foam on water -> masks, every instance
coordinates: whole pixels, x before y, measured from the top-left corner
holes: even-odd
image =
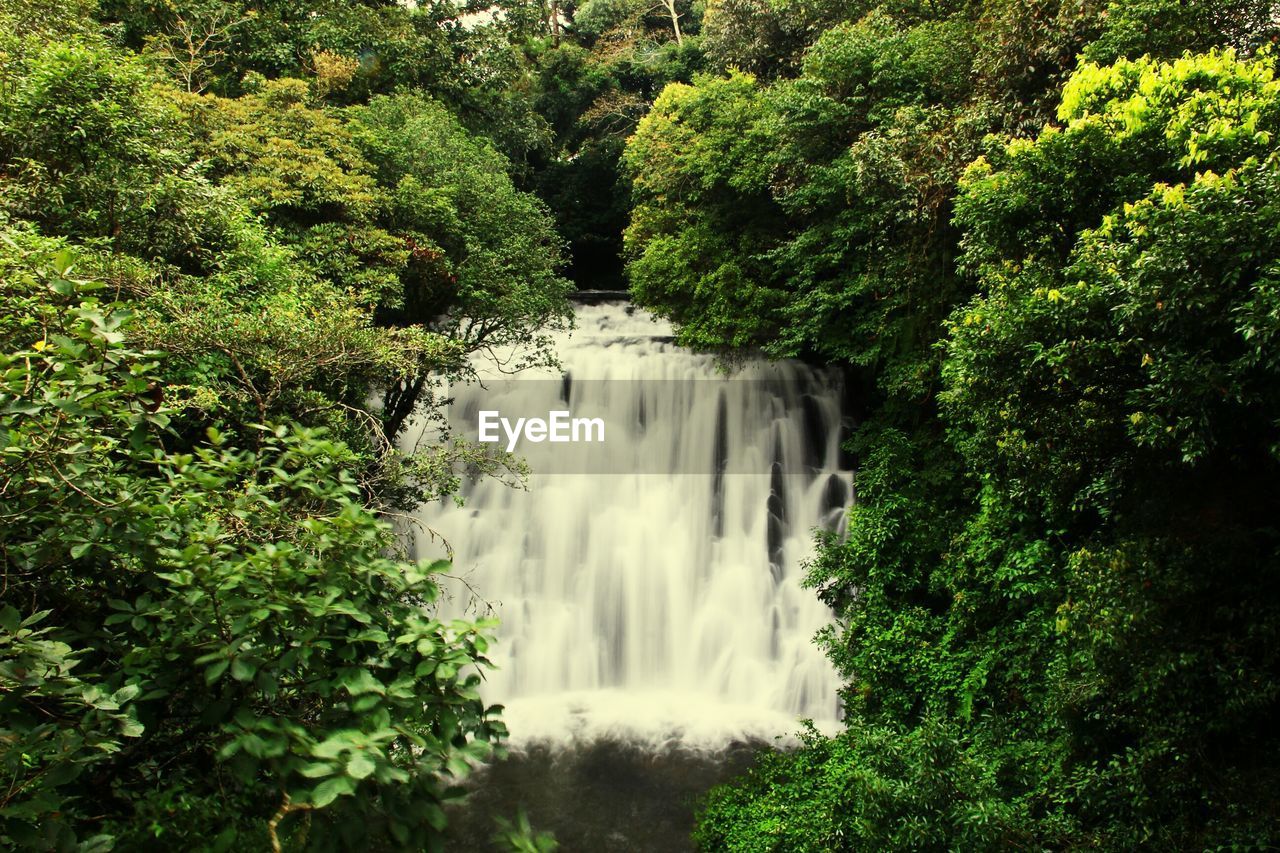
[[[518,749],[533,744],[588,744],[603,741],[629,743],[643,746],[653,751],[676,749],[714,751],[730,743],[764,742],[781,747],[797,746],[798,718],[792,713],[752,704],[723,703],[706,694],[671,691],[653,691],[618,688],[560,693],[514,699],[505,709],[502,716],[514,735],[512,745]],[[838,727],[834,719],[815,721],[815,726],[827,735],[835,734]]]

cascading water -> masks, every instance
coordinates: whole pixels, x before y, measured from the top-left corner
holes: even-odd
[[[421,508],[420,523],[451,544],[458,583],[446,608],[461,616],[492,606],[502,623],[485,699],[503,703],[513,743],[606,737],[712,745],[746,737],[770,738],[795,732],[802,717],[830,725],[837,718],[837,678],[812,638],[832,615],[801,582],[803,560],[811,553],[814,528],[838,529],[850,496],[850,471],[840,469],[841,410],[838,377],[796,362],[752,364],[723,375],[711,357],[692,353],[671,343],[671,328],[620,302],[579,307],[576,331],[556,341],[564,377],[452,388],[453,411],[499,410],[503,416],[541,417],[558,408],[602,418],[605,441],[589,447],[544,444],[517,448],[537,451],[526,491],[487,477],[463,485],[461,506],[448,499]],[[440,542],[419,535],[419,556],[439,555]]]

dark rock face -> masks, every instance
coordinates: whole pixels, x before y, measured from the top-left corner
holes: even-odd
[[[824,512],[845,507],[849,505],[851,497],[851,490],[849,484],[837,474],[831,474],[824,487],[822,503]]]
[[[780,437],[775,434],[771,466],[770,493],[766,501],[767,517],[767,546],[771,572],[775,584],[781,582],[783,565],[783,543],[788,531],[788,521],[786,511],[786,488],[783,475],[784,465],[783,454]]]
[[[712,489],[712,533],[716,538],[724,535],[724,479],[728,453],[728,422],[727,403],[724,393],[720,392],[718,400],[715,433],[714,460],[714,477]]]
[[[813,469],[819,469],[825,464],[825,454],[829,436],[819,401],[811,394],[806,393],[801,398],[801,407],[805,436],[805,455],[804,464]]]

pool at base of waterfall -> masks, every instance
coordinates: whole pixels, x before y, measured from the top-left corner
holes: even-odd
[[[555,745],[543,743],[519,750],[476,773],[466,784],[471,792],[463,803],[449,807],[446,850],[466,853],[504,850],[494,842],[498,817],[513,821],[521,810],[536,831],[553,833],[562,853],[676,853],[693,850],[690,838],[698,802],[711,788],[747,770],[756,752],[769,744],[761,741],[731,742],[711,751],[673,746],[657,750],[646,744],[607,738],[594,741]]]
[[[795,747],[801,724],[794,716],[752,705],[721,703],[711,694],[670,691],[616,690],[561,693],[513,700],[502,714],[512,734],[507,757],[480,768],[463,783],[469,793],[465,801],[449,809],[448,851],[502,850],[493,841],[499,817],[512,821],[523,811],[535,831],[553,833],[562,853],[606,851],[690,851],[697,803],[711,788],[747,770],[758,750]],[[839,726],[833,719],[814,721],[815,728],[829,735]]]

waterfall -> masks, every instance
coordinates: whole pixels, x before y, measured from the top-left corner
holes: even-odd
[[[501,623],[484,691],[487,701],[503,703],[513,742],[610,734],[665,742],[714,743],[745,737],[773,738],[793,733],[803,717],[829,728],[838,716],[835,673],[812,638],[833,616],[801,582],[815,529],[840,530],[851,494],[851,471],[841,469],[841,390],[838,375],[796,362],[759,362],[722,373],[713,358],[674,345],[670,327],[621,302],[579,307],[575,331],[556,340],[562,372],[452,387],[452,412],[474,439],[477,412],[498,409],[503,416],[542,417],[557,409],[601,418],[605,441],[591,444],[521,444],[532,470],[525,491],[489,477],[463,483],[460,503],[448,498],[420,508],[419,557],[440,556],[442,538],[452,547],[456,581],[446,580],[445,616],[483,616],[491,606]]]

